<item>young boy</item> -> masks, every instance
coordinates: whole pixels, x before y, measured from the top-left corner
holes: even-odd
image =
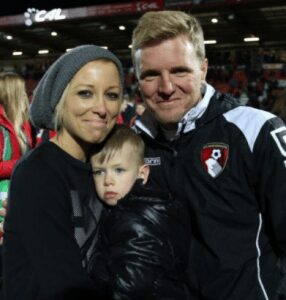
[[[117,125],[112,133],[100,150],[95,149],[91,156],[91,161],[97,193],[99,197],[107,206],[102,215],[99,227],[98,239],[95,250],[91,257],[88,270],[98,290],[99,299],[146,299],[150,300],[161,299],[170,299],[174,300],[187,299],[187,293],[184,282],[189,247],[190,227],[186,210],[182,205],[173,199],[164,191],[151,189],[144,186],[147,181],[149,173],[149,166],[144,163],[144,144],[140,137],[127,126],[123,125]]]

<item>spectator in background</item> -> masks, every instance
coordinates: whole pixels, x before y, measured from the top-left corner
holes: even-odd
[[[0,209],[2,205],[6,206],[11,175],[17,161],[34,146],[34,139],[31,126],[28,119],[28,110],[29,102],[26,92],[24,79],[18,74],[10,72],[0,73]],[[1,235],[0,238],[0,276],[2,276],[2,248],[3,236],[2,238],[3,214],[0,218]]]
[[[33,131],[28,118],[28,111],[29,103],[25,88],[25,81],[20,75],[10,72],[0,73],[0,201],[6,200],[8,191],[11,174],[17,161],[29,150],[34,147],[34,140]]]
[[[277,98],[274,102],[273,106],[271,111],[278,116],[286,123],[286,90],[284,90]]]
[[[64,300],[95,299],[94,287],[85,270],[95,238],[97,222],[102,208],[96,199],[90,164],[88,162],[88,154],[94,144],[102,142],[110,132],[116,123],[121,104],[124,77],[121,63],[110,51],[94,45],[84,45],[72,49],[64,54],[54,62],[41,79],[34,93],[30,111],[31,120],[35,127],[56,130],[56,135],[51,139],[42,143],[31,151],[15,168],[12,176],[6,216],[4,226],[5,231],[3,247],[3,291],[5,300]]]
[[[136,113],[130,121],[129,126],[133,127],[132,126],[134,125],[135,121],[139,119],[143,114],[146,108],[146,106],[144,102],[139,102],[135,104],[135,113]]]
[[[122,124],[124,123],[123,114],[125,110],[127,107],[127,100],[125,95],[122,100],[121,106],[120,108],[120,112],[118,116],[117,121],[118,124]]]
[[[123,110],[122,111],[122,119],[124,124],[129,124],[131,119],[133,118],[136,112],[135,111],[135,104],[133,98],[132,96],[132,99],[129,95],[125,95],[124,100],[126,103]]]
[[[89,272],[94,281],[98,299],[109,300],[121,299],[140,300],[146,299],[151,300],[186,300],[186,285],[182,279],[186,277],[185,273],[188,259],[188,251],[190,239],[190,224],[187,212],[181,204],[173,199],[167,191],[155,188],[145,187],[149,173],[149,166],[144,163],[144,141],[127,125],[117,125],[102,147],[95,146],[91,153],[91,161],[94,179],[98,196],[107,205],[101,217],[99,225],[99,236],[96,248],[90,260]]]

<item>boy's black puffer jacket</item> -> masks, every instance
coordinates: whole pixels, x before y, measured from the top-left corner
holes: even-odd
[[[125,299],[140,300],[170,299],[174,300],[187,299],[184,279],[189,247],[190,233],[189,217],[182,205],[173,199],[165,192],[146,188],[137,182],[130,193],[124,198],[120,200],[115,207],[110,207],[103,213],[99,229],[98,243],[90,261],[89,272],[98,290],[98,299],[111,300],[121,300]]]

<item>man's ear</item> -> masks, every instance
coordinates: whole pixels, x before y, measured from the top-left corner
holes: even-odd
[[[201,80],[202,78],[202,81],[205,81],[206,79],[208,68],[208,60],[209,59],[205,58],[202,63],[201,66],[202,76]]]
[[[150,170],[150,169],[149,165],[145,164],[141,166],[140,166],[138,174],[138,178],[144,179],[143,180],[143,184],[146,184],[149,176]]]

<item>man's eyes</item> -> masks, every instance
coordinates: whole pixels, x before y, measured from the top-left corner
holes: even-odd
[[[146,81],[152,81],[156,78],[158,77],[155,76],[148,76],[143,79]]]
[[[188,75],[191,71],[191,70],[187,68],[179,67],[180,68],[175,68],[169,71],[170,76],[171,75],[174,75],[180,77],[182,77]],[[151,81],[161,76],[162,76],[159,72],[155,72],[155,71],[153,72],[149,72],[143,73],[140,77],[141,80],[147,81]]]
[[[160,73],[158,72],[153,71],[150,71],[146,72],[145,73],[143,72],[140,77],[141,80],[150,81],[159,76],[160,76]]]
[[[180,69],[174,69],[171,73],[176,75],[177,76],[184,76],[190,73],[190,70],[188,69],[182,68],[178,68]]]

